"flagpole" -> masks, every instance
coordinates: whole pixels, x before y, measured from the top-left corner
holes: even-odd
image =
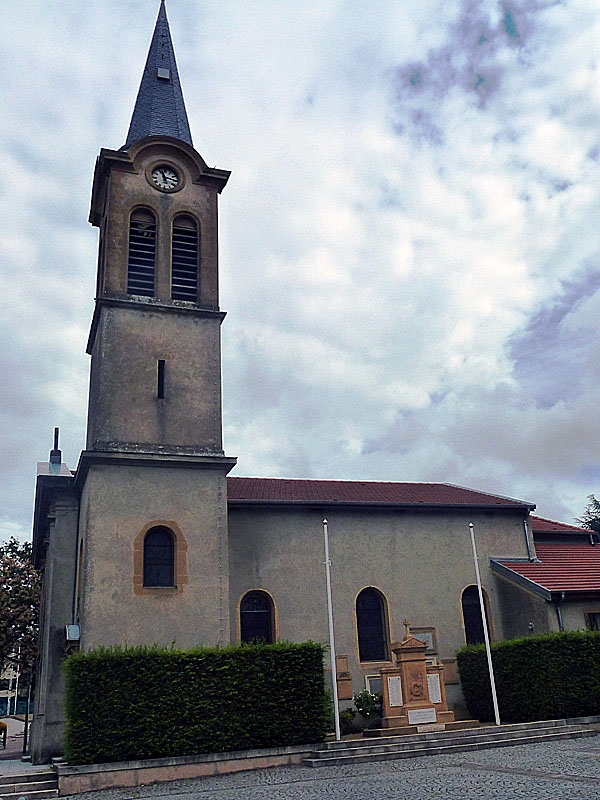
[[[323,519],[323,523],[325,558],[327,597],[330,651],[334,712],[335,737],[337,742],[341,739],[340,728],[338,698],[336,660],[334,634],[331,583],[330,569],[331,563],[329,555],[328,526],[327,519]]]
[[[494,676],[486,613],[482,587],[477,553],[474,534],[474,527],[473,523],[469,523],[470,534],[474,560],[477,583],[483,628],[489,675],[496,725],[501,725]]]

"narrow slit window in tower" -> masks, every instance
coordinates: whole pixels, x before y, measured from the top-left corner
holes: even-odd
[[[127,293],[131,295],[154,297],[155,291],[156,221],[154,215],[149,211],[141,209],[133,212],[130,219]]]
[[[197,303],[198,297],[199,236],[197,222],[189,216],[179,216],[174,219],[172,238],[172,299]]]
[[[165,360],[159,359],[157,363],[157,399],[164,399],[165,395]]]

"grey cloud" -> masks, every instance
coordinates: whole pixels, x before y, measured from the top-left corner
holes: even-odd
[[[577,326],[568,325],[572,316],[582,303],[600,291],[600,267],[596,263],[587,267],[578,278],[561,282],[561,291],[534,313],[525,328],[511,337],[508,346],[508,354],[514,361],[514,375],[524,389],[530,393],[541,408],[548,408],[560,401],[573,399],[580,393],[585,379],[591,344],[598,339],[595,320],[585,319]]]
[[[600,465],[586,464],[580,468],[579,475],[586,480],[590,482],[590,485],[596,484],[600,483]]]
[[[562,180],[555,183],[553,188],[556,193],[562,193],[568,189],[572,186],[572,182],[567,180]]]
[[[438,145],[443,139],[439,127],[428,112],[424,110],[423,103],[430,104],[434,112],[436,103],[448,97],[456,88],[471,97],[475,105],[482,108],[499,92],[511,62],[504,57],[503,51],[510,49],[521,52],[527,47],[535,31],[535,14],[556,3],[525,0],[497,4],[484,0],[463,0],[458,17],[448,30],[448,42],[430,50],[424,60],[409,62],[398,67],[394,74],[394,92],[399,118],[395,126],[398,132],[410,131],[418,138],[422,137]]]
[[[545,410],[536,409],[517,388],[504,384],[489,392],[475,386],[455,390],[447,395],[439,408],[432,405],[407,414],[399,414],[396,422],[369,444],[369,455],[390,469],[408,463],[411,469],[409,479],[448,481],[533,501],[542,499],[544,505],[539,512],[566,521],[572,517],[565,491],[564,475],[569,474],[569,492],[580,492],[582,508],[586,497],[596,486],[600,470],[591,460],[600,445],[600,434],[589,412],[595,405],[593,398],[579,398],[576,403]]]
[[[410,116],[410,120],[415,131],[433,144],[440,145],[444,143],[444,137],[442,131],[439,126],[435,125],[433,121],[432,116],[429,112],[421,108],[411,109]]]
[[[230,412],[238,416],[241,410],[238,405],[242,400],[245,414],[249,411],[254,414],[258,409],[265,410],[279,405],[285,382],[284,376],[277,373],[273,365],[261,357],[260,347],[249,337],[238,331],[236,338],[235,349],[228,362],[223,378],[226,395],[231,397],[229,402]],[[230,381],[232,385],[229,391]]]
[[[4,513],[25,526],[30,517],[33,498],[32,494],[35,472],[35,461],[47,460],[52,443],[52,432],[55,424],[61,427],[61,445],[71,468],[83,441],[83,421],[77,409],[66,410],[53,396],[49,386],[64,387],[70,382],[68,355],[53,342],[40,326],[40,336],[34,346],[27,345],[16,330],[7,328],[1,331],[0,344],[0,374],[6,377],[0,383],[0,472]],[[82,358],[82,375],[86,363]],[[0,537],[4,534],[0,528]]]

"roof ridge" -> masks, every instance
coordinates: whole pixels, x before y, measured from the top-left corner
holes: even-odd
[[[548,523],[551,523],[555,525],[564,526],[584,532],[590,530],[573,524],[564,522],[550,518],[544,517],[540,515],[536,515],[532,514],[531,517],[538,520]]]
[[[521,501],[516,498],[492,492],[473,489],[456,484],[446,483],[444,485],[468,491],[474,492],[496,498],[529,506],[532,510],[537,506],[533,503],[530,503],[526,501]]]
[[[262,481],[312,482],[329,483],[344,483],[348,484],[353,483],[387,485],[407,485],[430,486],[446,486],[467,491],[507,500],[517,502],[522,504],[524,502],[511,497],[500,495],[495,493],[463,486],[445,481],[411,481],[389,480],[370,479],[324,478],[293,478],[266,476],[236,475],[229,475],[227,479],[238,479]]]

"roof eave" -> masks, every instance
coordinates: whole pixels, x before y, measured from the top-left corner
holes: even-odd
[[[106,194],[106,187],[112,166],[118,166],[119,169],[133,172],[134,168],[130,158],[127,152],[118,151],[102,148],[96,162],[92,187],[89,221],[94,227],[100,227],[104,212],[104,206]]]
[[[498,561],[498,559],[490,558],[490,566],[493,572],[512,583],[537,595],[548,601],[552,600],[552,592],[548,589],[533,581],[517,573]]]

